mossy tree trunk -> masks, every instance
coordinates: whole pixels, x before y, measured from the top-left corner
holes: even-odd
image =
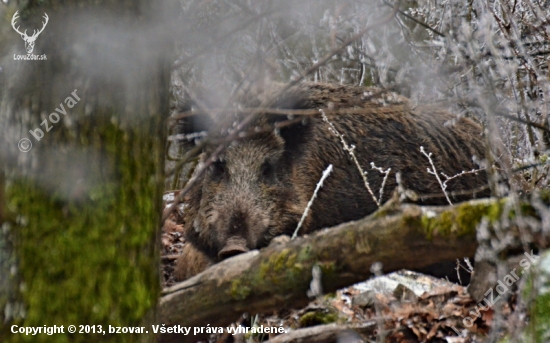
[[[146,325],[154,320],[159,291],[158,234],[163,179],[164,119],[168,112],[168,102],[170,43],[159,29],[165,11],[152,1],[64,1],[50,0],[0,6],[0,127],[0,221],[0,342],[88,342],[92,341],[129,342],[153,340],[154,336],[148,325],[149,334],[78,334],[79,325],[96,325],[95,330],[107,331],[109,326],[129,326]],[[46,56],[46,60],[19,60],[18,55],[26,55],[24,42],[11,26],[12,17],[18,11],[17,27],[30,33],[42,27],[47,13],[48,22],[36,40],[33,55]],[[64,326],[64,334],[27,336],[11,333],[12,326]],[[76,325],[78,333],[68,334],[68,325]]]

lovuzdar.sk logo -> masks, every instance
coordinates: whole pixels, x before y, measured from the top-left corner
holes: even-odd
[[[12,26],[15,31],[20,34],[25,43],[25,48],[27,52],[27,55],[18,55],[14,54],[14,60],[45,60],[47,59],[45,54],[41,55],[36,55],[32,54],[35,46],[35,42],[38,37],[44,30],[49,20],[48,16],[45,12],[43,18],[46,20],[42,22],[42,28],[39,30],[33,30],[33,34],[29,36],[26,29],[22,32],[19,30],[20,26],[16,27],[16,23],[19,18],[18,11],[16,11],[12,18]]]

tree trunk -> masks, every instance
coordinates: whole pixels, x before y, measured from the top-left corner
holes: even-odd
[[[0,188],[0,274],[0,342],[88,342],[92,341],[133,342],[153,339],[152,334],[109,334],[109,326],[136,326],[152,323],[159,294],[158,230],[163,180],[165,118],[168,113],[168,102],[170,42],[159,38],[159,24],[164,8],[154,6],[153,1],[54,1],[16,3],[0,7],[0,93],[0,139],[3,149],[0,153]],[[10,24],[17,9],[16,28],[28,34],[43,27],[32,53],[41,60],[21,60],[21,55],[26,55],[25,43]],[[50,327],[63,325],[63,334],[27,336],[11,332],[19,327]],[[97,333],[80,333],[81,325],[95,326],[84,331]],[[69,333],[69,325],[76,325],[76,334]]]

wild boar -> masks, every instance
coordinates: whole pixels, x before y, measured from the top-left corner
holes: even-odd
[[[421,147],[431,156],[437,172],[444,181],[443,173],[449,176],[479,168],[472,158],[483,160],[484,146],[481,127],[471,119],[461,118],[435,106],[413,104],[406,98],[384,90],[351,86],[313,83],[302,83],[275,99],[272,108],[294,110],[317,110],[320,114],[304,116],[302,121],[276,129],[271,129],[230,143],[192,189],[184,215],[187,243],[183,256],[177,262],[175,273],[176,279],[183,280],[203,270],[211,264],[231,256],[268,245],[271,239],[279,235],[292,235],[324,170],[332,163],[334,171],[325,181],[300,229],[300,235],[344,222],[359,219],[375,211],[385,175],[370,166],[390,170],[379,202],[383,203],[389,199],[397,184],[395,174],[400,171],[402,186],[420,195],[440,194],[440,197],[419,197],[419,204],[440,205],[448,203],[438,179],[426,169],[432,168],[429,160],[421,151]],[[487,174],[483,171],[461,175],[447,182],[446,192],[471,191],[487,184]],[[267,111],[253,122],[252,127],[273,127],[274,123],[288,121],[289,117]],[[322,112],[352,150],[364,172],[373,194],[367,190],[362,176],[349,152],[344,150],[342,141],[322,117]],[[282,86],[278,85],[265,92],[245,98],[243,108],[257,106]],[[489,194],[485,192],[451,197],[454,202]],[[210,132],[215,135],[231,124],[216,124]],[[242,120],[245,114],[235,114],[227,123]],[[206,146],[203,156],[208,157],[214,148]]]

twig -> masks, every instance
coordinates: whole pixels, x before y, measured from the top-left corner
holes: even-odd
[[[371,168],[374,169],[378,170],[381,174],[385,174],[382,183],[380,187],[379,204],[381,204],[382,203],[383,193],[384,188],[390,172],[391,170],[391,168],[386,169],[388,170],[384,170],[380,167],[377,167],[374,162],[371,162]]]
[[[511,170],[511,173],[515,173],[529,169],[538,167],[550,165],[550,162],[545,162],[541,163],[538,163],[522,166]]]
[[[416,23],[431,31],[440,36],[445,38],[446,36],[442,33],[435,29],[431,27],[425,23],[413,17],[405,12],[401,10],[398,10],[398,13],[402,15]],[[384,4],[391,7],[394,6],[386,1],[384,1]]]
[[[518,122],[524,124],[543,130],[543,131],[550,132],[550,129],[546,126],[527,120],[519,118],[514,116],[499,112],[495,112],[496,115],[510,120]]]
[[[288,109],[268,108],[264,108],[258,107],[256,108],[239,108],[238,111],[240,113],[256,113],[254,114],[266,113],[284,116],[292,115],[309,116],[318,115],[318,111],[314,109],[307,109],[303,110],[297,109]],[[199,115],[204,114],[217,114],[232,113],[236,111],[236,109],[230,108],[215,108],[202,111],[193,110],[175,114],[168,118],[170,120],[177,120],[187,118],[191,116]]]
[[[291,239],[295,239],[297,236],[298,232],[307,216],[310,209],[316,197],[319,190],[322,186],[325,179],[329,176],[332,171],[333,167],[331,163],[324,171],[320,180],[317,184],[316,188],[310,200],[307,205],[301,218],[291,238]]]
[[[185,195],[187,194],[197,181],[205,172],[209,165],[213,163],[217,158],[218,155],[222,152],[225,147],[222,143],[210,156],[204,163],[203,166],[199,165],[198,169],[187,183],[185,186],[174,200],[173,204],[164,211],[160,222],[164,222],[170,215],[178,206]]]
[[[456,191],[447,192],[447,194],[451,197],[462,196],[464,195],[471,196],[478,193],[485,191],[489,189],[489,185],[485,184],[485,185],[472,189],[468,190]],[[417,194],[418,198],[424,199],[439,198],[444,196],[444,193],[433,193],[431,194]]]
[[[378,207],[380,206],[380,202],[376,198],[371,188],[367,178],[368,172],[364,172],[358,161],[354,153],[355,146],[353,144],[350,148],[346,142],[343,135],[338,132],[334,126],[328,119],[324,111],[325,110],[320,110],[323,119],[329,126],[329,130],[340,139],[344,150],[348,152],[351,156],[357,168],[363,179],[366,188],[371,196]]]
[[[447,187],[447,182],[455,178],[468,174],[476,174],[477,172],[485,170],[487,168],[481,168],[479,169],[473,169],[469,171],[463,171],[450,177],[445,174],[446,173],[441,172],[441,176],[442,174],[446,179],[443,183],[444,186]]]
[[[219,38],[214,44],[216,44],[224,41],[233,34],[242,30],[243,30],[253,23],[264,17],[276,12],[272,10],[271,11],[267,11],[263,13],[258,14],[241,25],[228,32]],[[210,49],[211,49],[212,45],[208,45],[192,55],[184,59],[177,61],[173,64],[172,69],[176,69],[200,56],[205,53]]]
[[[431,168],[427,168],[428,173],[433,174],[436,178],[440,185],[447,200],[450,205],[453,205],[446,191],[446,184],[443,183],[437,173],[437,171],[432,159],[431,160],[432,153],[427,153],[421,145],[420,150],[428,159],[432,167],[432,170],[429,169]]]

